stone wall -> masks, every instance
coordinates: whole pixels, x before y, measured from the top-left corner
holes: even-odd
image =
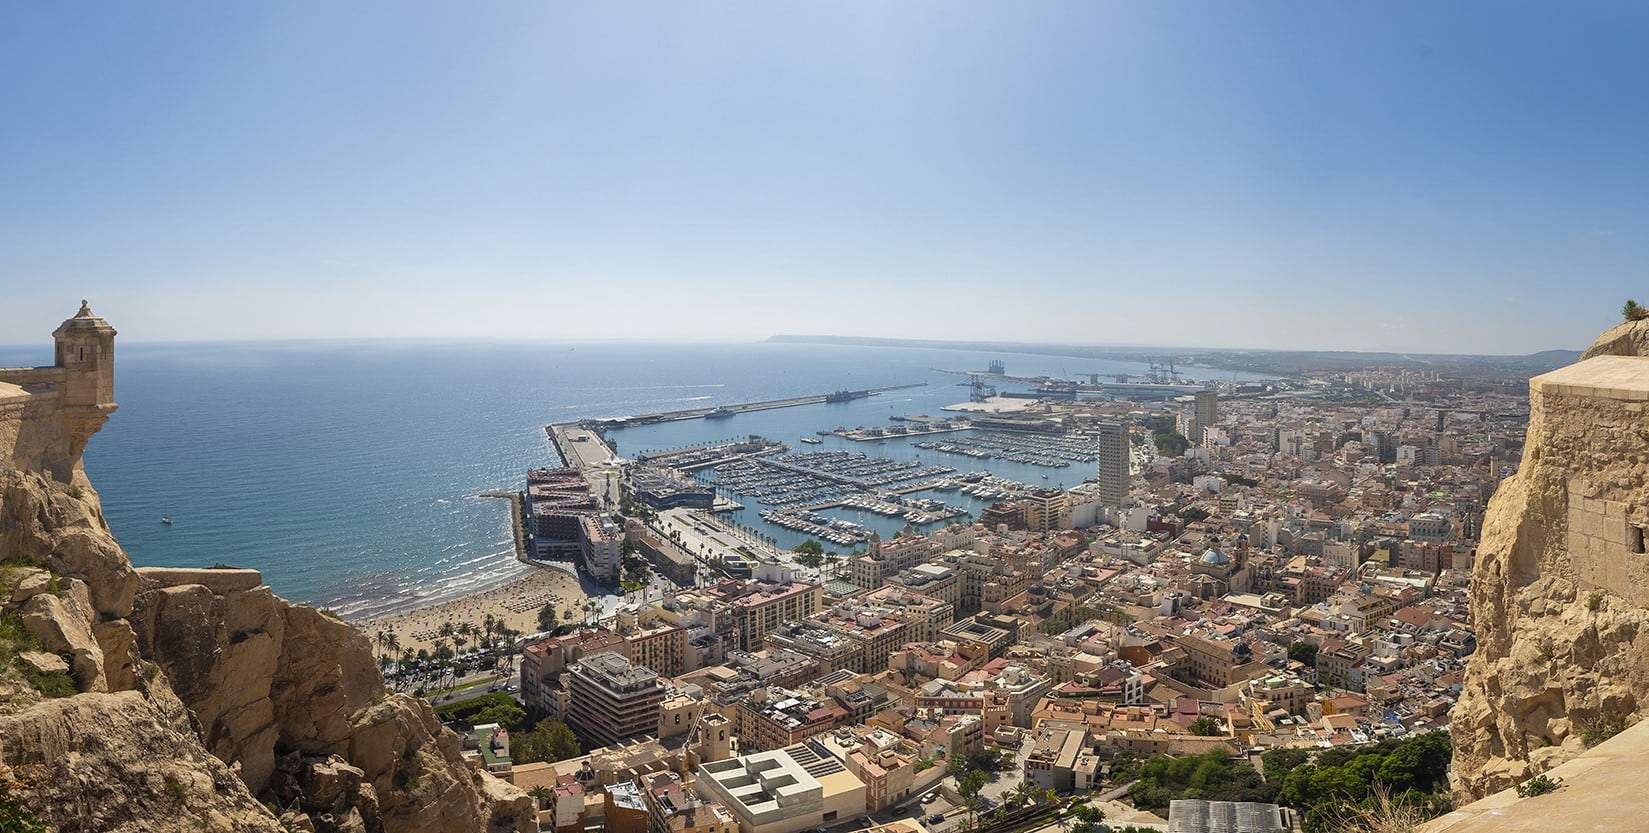
[[[1469,662],[1460,700],[1450,717],[1456,752],[1452,776],[1458,800],[1469,801],[1505,788],[1585,752],[1588,731],[1615,721],[1636,721],[1649,689],[1649,556],[1636,552],[1635,528],[1649,522],[1649,359],[1606,353],[1532,380],[1529,436],[1520,470],[1500,485],[1488,508],[1472,582],[1471,611],[1479,647]],[[1617,332],[1611,344],[1633,341]]]

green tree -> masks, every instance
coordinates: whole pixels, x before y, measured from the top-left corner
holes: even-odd
[[[1265,774],[1268,780],[1280,782],[1291,771],[1309,760],[1309,754],[1303,750],[1289,747],[1281,747],[1266,751],[1261,756]]]
[[[1193,721],[1189,727],[1190,733],[1200,736],[1214,736],[1222,734],[1222,724],[1217,719],[1207,716],[1202,716]]]
[[[1649,318],[1649,310],[1641,306],[1634,300],[1629,299],[1625,303],[1622,310],[1623,319],[1628,322],[1641,320],[1645,318]]]
[[[1315,662],[1318,652],[1318,647],[1314,644],[1302,641],[1297,641],[1290,644],[1288,651],[1289,658],[1310,667],[1315,667]]]
[[[578,756],[582,750],[576,737],[566,724],[558,720],[546,719],[538,723],[531,732],[516,738],[512,744],[512,759],[519,764],[541,761],[555,762]]]
[[[1183,455],[1190,445],[1189,439],[1174,431],[1163,432],[1159,431],[1152,435],[1153,442],[1160,455],[1167,457],[1177,457]]]
[[[546,631],[553,630],[556,625],[557,610],[553,603],[548,603],[539,609],[537,621],[540,631]],[[569,619],[572,611],[568,611]]]
[[[1069,827],[1070,833],[1094,833],[1100,829],[1100,825],[1105,817],[1103,811],[1098,808],[1085,804],[1081,804],[1074,807],[1071,812],[1071,816],[1077,820]]]
[[[476,725],[495,723],[512,733],[517,731],[524,725],[527,716],[525,712],[520,706],[511,702],[491,705],[476,713],[471,722]]]
[[[817,556],[822,556],[824,552],[823,545],[818,541],[813,539],[809,539],[793,548],[793,552]]]

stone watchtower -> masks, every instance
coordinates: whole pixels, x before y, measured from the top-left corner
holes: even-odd
[[[105,320],[93,314],[84,299],[79,312],[61,324],[53,333],[55,344],[55,366],[66,371],[60,391],[62,414],[73,460],[79,460],[88,440],[100,429],[117,406],[113,400],[114,386],[114,338],[117,333]]]
[[[62,392],[64,406],[96,409],[105,416],[116,408],[113,398],[113,343],[116,332],[107,322],[90,311],[88,302],[83,300],[79,313],[64,322],[53,332],[55,343],[55,366],[69,371]]]
[[[113,401],[113,340],[116,332],[106,321],[94,315],[84,300],[79,312],[55,330],[55,361],[51,367],[0,368],[0,470],[17,469],[46,473],[60,482],[69,482],[80,467],[81,456],[91,436],[99,430],[117,406]]]

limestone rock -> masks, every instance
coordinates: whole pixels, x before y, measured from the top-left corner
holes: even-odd
[[[38,674],[67,674],[69,670],[69,664],[58,655],[39,651],[22,651],[18,657]]]
[[[508,831],[515,833],[536,833],[538,826],[536,820],[538,815],[537,800],[499,779],[488,776],[482,780],[483,796],[494,809],[494,815],[489,824],[489,830],[501,832]]]
[[[22,804],[60,833],[280,833],[282,827],[222,762],[207,753],[185,726],[182,730],[164,711],[135,691],[112,694],[92,693],[44,701],[19,714],[0,717],[0,759],[27,787],[17,792]]]
[[[37,472],[0,470],[0,561],[15,560],[49,567],[60,576],[83,579],[90,589],[92,606],[100,615],[122,619],[129,614],[137,586],[137,575],[112,537],[98,507],[96,497],[82,476],[74,486],[67,486]]]
[[[80,594],[68,593],[61,597],[48,593],[36,595],[23,604],[21,618],[24,627],[37,639],[48,652],[68,655],[77,687],[82,691],[107,691],[107,684],[103,668],[103,652],[91,630],[92,614],[83,589]]]
[[[49,591],[52,585],[52,577],[48,570],[41,569],[32,569],[27,571],[17,583],[11,595],[11,602],[15,605],[20,604],[35,596]]]
[[[103,652],[103,666],[108,691],[132,690],[138,688],[137,673],[138,657],[136,649],[136,637],[128,621],[123,619],[96,622],[92,628],[93,635]]]
[[[1642,428],[1648,396],[1639,401],[1618,380],[1643,371],[1635,359],[1614,359],[1649,332],[1649,322],[1635,322],[1607,332],[1588,354],[1604,355],[1535,379],[1531,384],[1531,415],[1523,462],[1517,473],[1502,483],[1488,505],[1471,587],[1471,612],[1478,648],[1468,663],[1462,693],[1450,717],[1455,753],[1451,774],[1457,800],[1475,800],[1572,758],[1584,749],[1586,730],[1615,721],[1632,721],[1645,706],[1640,693],[1649,691],[1649,607],[1645,606],[1644,555],[1632,552],[1631,529],[1649,526],[1639,507],[1649,505],[1649,440]],[[1586,387],[1589,372],[1609,383],[1608,389]]]
[[[133,615],[140,651],[159,664],[184,704],[199,722],[207,749],[236,767],[255,794],[270,792],[286,807],[295,800],[319,833],[356,829],[402,833],[511,829],[535,817],[529,808],[517,818],[517,790],[506,785],[494,790],[496,802],[476,788],[477,776],[461,758],[459,738],[440,724],[424,701],[386,693],[366,637],[354,628],[307,607],[290,605],[241,577],[212,575],[214,586],[191,583],[214,571],[152,571],[145,568]],[[494,819],[508,819],[508,827],[496,827]]]
[[[1625,356],[1649,356],[1649,319],[1635,321],[1628,321],[1615,326],[1601,334],[1581,356],[1582,360],[1604,355]]]

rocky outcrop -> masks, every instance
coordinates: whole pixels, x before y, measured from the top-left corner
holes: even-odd
[[[141,568],[141,584],[133,614],[141,654],[154,660],[199,722],[207,749],[239,770],[244,781],[257,795],[273,794],[284,808],[294,801],[307,809],[317,831],[357,828],[396,831],[497,830],[528,829],[524,817],[503,813],[503,820],[479,785],[497,779],[471,770],[461,759],[458,737],[442,727],[426,703],[403,695],[387,695],[364,634],[305,605],[292,606],[270,593],[254,570],[177,570]],[[319,802],[305,784],[332,783],[337,772],[356,773],[365,789],[344,790],[354,810],[346,812],[331,788]]]
[[[1478,649],[1469,662],[1460,700],[1450,716],[1456,751],[1452,771],[1457,800],[1478,799],[1578,755],[1611,727],[1633,722],[1645,708],[1649,682],[1649,557],[1643,553],[1649,502],[1649,358],[1635,358],[1649,351],[1649,322],[1634,322],[1606,332],[1579,363],[1532,380],[1528,437],[1520,470],[1501,484],[1487,509],[1471,588],[1471,611]]]
[[[206,752],[196,740],[186,710],[173,698],[130,691],[115,693],[89,693],[41,702],[18,714],[0,717],[0,775],[19,783],[26,806],[58,833],[282,833],[281,825],[224,763]]]
[[[365,636],[342,622],[274,597],[255,570],[135,570],[110,535],[90,485],[75,466],[66,482],[49,473],[0,469],[0,561],[11,562],[9,584],[0,604],[28,633],[30,653],[0,685],[0,691],[16,692],[0,722],[0,755],[24,805],[59,831],[277,831],[285,829],[387,833],[534,830],[537,819],[521,792],[467,765],[459,755],[460,738],[442,726],[423,701],[386,693]],[[56,675],[69,672],[79,693],[54,699],[21,683],[26,674]]]
[[[1582,361],[1599,356],[1649,356],[1649,319],[1634,321],[1628,321],[1615,326],[1601,334],[1581,356]]]

